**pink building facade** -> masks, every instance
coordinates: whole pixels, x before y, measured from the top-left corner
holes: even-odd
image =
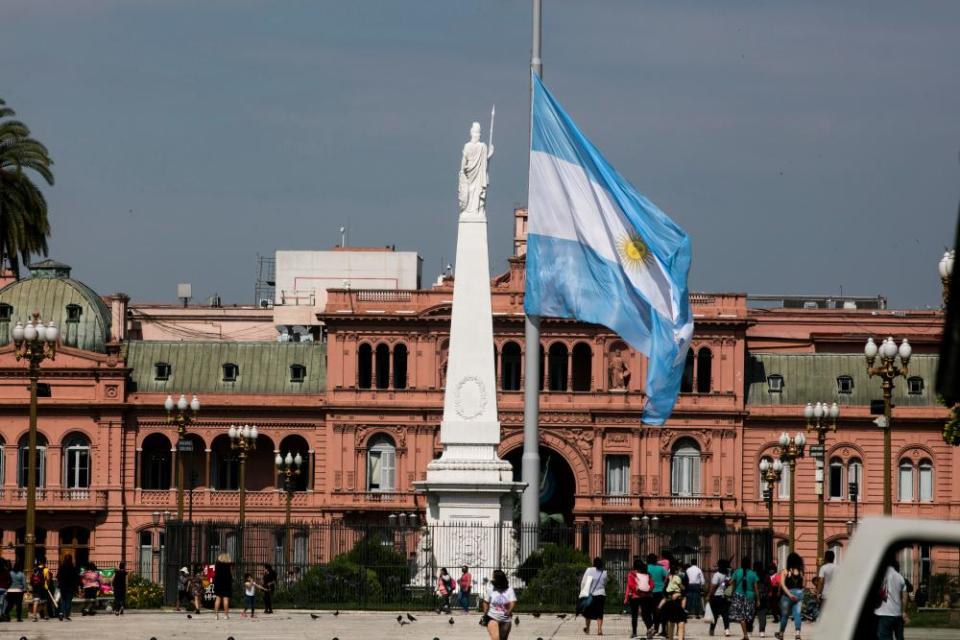
[[[38,426],[42,442],[37,535],[49,560],[68,553],[109,565],[123,559],[146,572],[164,545],[163,522],[155,514],[176,513],[176,456],[184,456],[189,517],[195,520],[235,519],[239,506],[238,465],[225,432],[233,424],[256,424],[261,435],[247,463],[247,518],[282,522],[285,502],[272,461],[275,453],[300,453],[306,462],[292,504],[294,520],[376,524],[399,512],[423,516],[424,500],[412,487],[440,451],[439,437],[453,281],[425,290],[331,290],[317,320],[324,330],[313,342],[277,342],[271,311],[133,306],[124,294],[102,297],[70,277],[69,267],[52,262],[0,290],[0,550],[7,558],[22,554],[28,395],[25,364],[16,360],[8,335],[13,323],[35,310],[64,329],[56,360],[44,362]],[[869,411],[870,400],[880,398],[879,380],[867,378],[861,347],[868,336],[907,338],[915,346],[909,380],[897,381],[893,422],[894,514],[912,517],[960,519],[960,450],[946,446],[940,436],[946,413],[933,396],[935,355],[944,317],[939,311],[825,308],[752,308],[744,294],[692,294],[696,328],[680,400],[664,428],[644,428],[638,423],[644,402],[645,359],[604,328],[563,320],[544,320],[538,356],[543,364],[541,404],[542,511],[565,522],[629,525],[634,517],[650,516],[676,527],[764,528],[768,514],[759,480],[758,463],[771,455],[780,433],[804,430],[803,407],[808,402],[837,402],[842,408],[839,432],[828,434],[825,454],[826,545],[843,554],[849,520],[882,511],[882,435]],[[523,258],[518,254],[491,284],[500,416],[503,430],[500,454],[518,466],[522,445],[524,359],[529,356],[523,330]],[[800,459],[796,469],[797,548],[811,563],[816,556],[817,530],[813,459]],[[177,453],[175,427],[167,423],[163,402],[182,393],[199,397],[202,407],[189,430],[192,453]],[[785,481],[773,500],[774,532],[785,554],[788,498]],[[860,486],[859,503],[850,501],[849,481]]]

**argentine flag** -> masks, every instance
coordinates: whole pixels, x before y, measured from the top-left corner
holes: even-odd
[[[649,359],[643,422],[661,426],[670,415],[676,400],[693,329],[687,286],[691,255],[689,238],[677,224],[621,177],[584,135],[534,73],[533,78],[532,133],[529,174],[528,227],[525,296],[525,312],[531,316],[570,318],[603,325],[615,332]]]

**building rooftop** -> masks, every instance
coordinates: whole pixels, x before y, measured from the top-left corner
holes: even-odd
[[[269,342],[185,342],[133,341],[128,344],[127,365],[132,368],[131,377],[137,392],[158,392],[170,394],[191,393],[307,394],[322,394],[326,386],[326,344],[314,342],[287,343]],[[236,367],[230,372],[225,365]]]

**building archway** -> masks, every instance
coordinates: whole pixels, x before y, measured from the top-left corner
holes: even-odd
[[[577,487],[574,472],[562,454],[549,447],[542,446],[539,448],[541,485],[539,490],[541,519],[545,517],[568,524],[573,523],[573,512]],[[522,476],[522,458],[523,450],[522,446],[509,451],[503,458],[512,464],[514,481],[520,481]]]
[[[172,487],[171,468],[171,442],[163,433],[152,433],[145,438],[141,446],[141,488],[147,490],[168,490]]]
[[[278,450],[279,454],[285,457],[288,453],[293,456],[300,455],[302,459],[302,463],[299,469],[299,473],[292,478],[292,484],[295,491],[305,491],[308,486],[308,481],[312,472],[310,465],[309,447],[307,442],[302,436],[295,434],[287,436],[281,440]],[[278,488],[283,488],[283,481],[281,477]]]

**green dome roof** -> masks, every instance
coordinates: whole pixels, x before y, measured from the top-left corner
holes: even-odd
[[[102,299],[88,286],[70,277],[70,266],[50,260],[30,266],[32,274],[29,278],[12,283],[0,289],[0,344],[10,343],[10,331],[17,321],[26,322],[36,310],[44,322],[53,321],[60,329],[62,345],[104,353],[106,343],[110,341],[111,312]]]

